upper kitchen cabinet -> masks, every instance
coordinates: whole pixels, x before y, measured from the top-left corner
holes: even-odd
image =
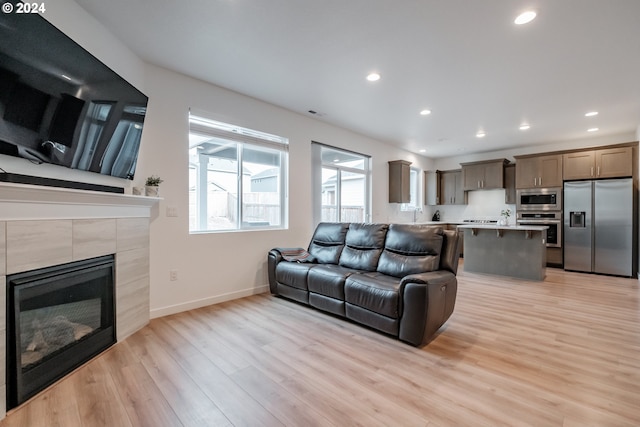
[[[411,162],[400,160],[389,161],[389,203],[410,203],[410,168]]]
[[[519,189],[550,187],[561,187],[563,182],[563,159],[561,154],[550,154],[552,155],[528,156],[515,156],[516,160],[516,188]]]
[[[632,176],[633,170],[633,162],[632,147],[620,147],[567,153],[563,155],[564,169],[564,180],[625,177]]]
[[[504,188],[504,166],[510,162],[506,159],[495,159],[497,160],[483,161],[479,162],[461,163],[462,169],[462,186],[464,191],[484,189],[491,189]]]
[[[462,170],[451,170],[449,171],[436,171],[438,180],[437,185],[437,204],[442,205],[466,204],[465,196],[462,184]]]

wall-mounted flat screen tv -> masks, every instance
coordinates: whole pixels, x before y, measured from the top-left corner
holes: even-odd
[[[37,13],[15,13],[0,13],[0,154],[22,157],[36,163],[47,163],[129,179],[134,177],[148,98],[142,93]],[[10,1],[16,11],[19,1]]]

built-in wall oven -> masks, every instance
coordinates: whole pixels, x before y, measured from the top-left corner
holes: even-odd
[[[562,211],[562,194],[563,192],[561,187],[554,187],[552,188],[520,189],[516,192],[517,199],[516,202],[516,211]]]
[[[517,225],[548,226],[546,244],[548,248],[560,248],[562,245],[562,211],[525,211],[523,212],[517,212]]]

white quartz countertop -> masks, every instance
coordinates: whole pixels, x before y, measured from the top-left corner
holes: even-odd
[[[445,221],[421,221],[417,222],[420,224],[431,225],[439,225],[456,224],[454,225],[463,224],[468,224],[467,222],[461,221],[449,221],[443,220]]]
[[[511,225],[503,226],[495,224],[466,224],[464,225],[459,225],[457,229],[482,229],[503,230],[526,231],[543,231],[548,229],[548,226],[522,225]]]

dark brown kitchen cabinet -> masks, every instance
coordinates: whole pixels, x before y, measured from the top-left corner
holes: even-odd
[[[411,162],[400,160],[395,161],[389,161],[389,203],[410,203],[410,168]]]
[[[553,155],[530,156],[524,157],[516,156],[516,189],[538,188],[561,187],[563,180],[563,158],[561,154],[551,154]]]
[[[436,171],[438,180],[437,185],[437,199],[436,203],[439,205],[453,205],[466,204],[465,196],[462,185],[462,170],[450,170],[448,171]]]
[[[564,180],[590,179],[593,178],[611,178],[632,176],[633,170],[633,161],[632,146],[592,150],[567,153],[563,155],[564,170],[563,174]]]
[[[464,191],[487,189],[491,189],[504,188],[504,166],[509,163],[507,159],[498,159],[494,160],[477,162],[462,163],[462,185]]]

